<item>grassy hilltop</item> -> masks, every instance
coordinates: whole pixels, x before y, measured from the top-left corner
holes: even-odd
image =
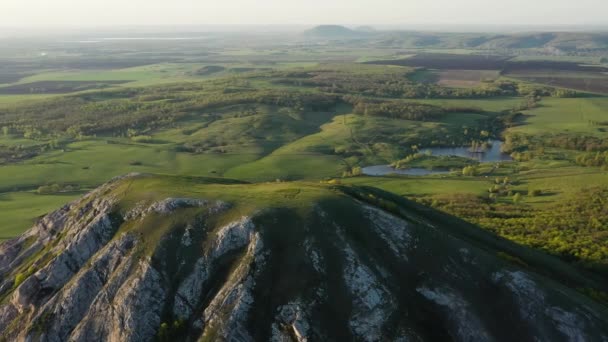
[[[605,309],[582,294],[606,291],[603,280],[544,254],[500,238],[463,221],[395,195],[373,188],[309,182],[265,183],[250,184],[224,178],[184,177],[133,174],[113,180],[64,208],[48,215],[19,239],[2,246],[0,262],[0,326],[6,327],[0,334],[4,339],[45,338],[72,339],[106,338],[151,340],[192,339],[211,340],[249,337],[258,340],[295,335],[324,340],[417,338],[432,339],[468,336],[522,339],[535,338],[562,338],[565,326],[570,334],[586,338],[600,338],[606,334]],[[132,329],[122,329],[126,321]],[[555,318],[569,316],[566,322]],[[572,319],[580,325],[569,325]]]

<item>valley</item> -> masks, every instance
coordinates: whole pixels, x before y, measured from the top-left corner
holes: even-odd
[[[377,340],[403,337],[441,340],[458,335],[465,341],[501,336],[502,340],[551,340],[560,335],[557,316],[575,306],[589,311],[572,311],[576,336],[605,337],[608,273],[608,39],[605,33],[526,33],[500,34],[385,31],[328,25],[302,32],[276,33],[184,32],[170,37],[112,32],[20,41],[5,39],[0,59],[0,241],[0,325],[8,327],[0,339],[36,338],[41,331],[51,331],[54,340],[87,339],[89,330],[117,340],[226,339],[238,328],[258,341],[295,333],[284,327],[303,326],[310,338]],[[128,299],[155,294],[160,301],[145,303],[153,313],[151,326],[138,326],[140,337],[117,331],[117,317],[108,317],[106,327],[94,316],[107,310],[102,297],[84,291],[85,278],[94,276],[104,297],[112,280]],[[541,311],[546,303],[534,302],[542,327],[532,326],[521,310],[537,291],[558,311]],[[509,313],[505,322],[499,322],[482,303],[493,300],[495,290]],[[59,321],[58,308],[71,303],[72,295],[85,297],[86,307],[68,309],[74,320]],[[357,301],[357,280],[377,296],[382,305]],[[413,301],[426,307],[413,316],[387,304]],[[208,279],[191,278],[200,260],[209,260]],[[247,327],[235,326],[248,311],[265,312]],[[315,314],[336,318],[336,327],[304,319]],[[87,255],[75,256],[61,250],[87,245],[96,241]],[[136,317],[141,303],[127,301],[119,310]],[[76,258],[79,270],[66,272],[61,258]],[[31,279],[57,273],[66,277],[39,284]],[[230,296],[238,296],[227,311],[213,309]],[[409,237],[392,235],[391,225],[403,226]],[[465,312],[469,326],[454,324],[455,316]],[[116,251],[127,261],[106,267]],[[31,288],[49,286],[51,296],[41,296]],[[250,306],[249,297],[268,302],[268,307]],[[204,226],[202,235],[190,236],[190,229]],[[327,260],[323,270],[309,260]],[[438,320],[437,331],[424,322]],[[78,235],[80,230],[91,232],[91,239]],[[168,271],[181,264],[178,274]],[[366,313],[354,318],[350,311]],[[283,314],[269,317],[272,309]],[[439,286],[453,282],[454,289]]]

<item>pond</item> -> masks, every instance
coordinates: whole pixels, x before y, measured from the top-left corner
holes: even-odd
[[[423,151],[431,151],[432,155],[437,156],[456,156],[474,159],[480,162],[494,162],[513,161],[510,156],[501,152],[501,148],[502,142],[497,140],[490,141],[491,145],[488,149],[473,152],[470,147],[441,147],[420,149]],[[423,176],[441,174],[449,174],[450,172],[446,170],[431,170],[419,168],[401,169],[396,169],[388,165],[376,165],[362,168],[362,173],[371,176],[380,176],[394,174],[416,176]]]
[[[482,162],[489,162],[512,161],[510,155],[501,152],[502,141],[496,140],[488,141],[492,145],[488,149],[472,152],[470,147],[442,147],[421,149],[422,152],[430,150],[434,156],[457,156],[470,158]]]

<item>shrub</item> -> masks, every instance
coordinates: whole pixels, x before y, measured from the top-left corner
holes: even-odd
[[[22,273],[18,273],[15,277],[14,283],[14,287],[18,287],[21,283],[23,283],[27,277],[27,275]]]
[[[185,334],[186,330],[185,322],[182,320],[176,320],[171,324],[166,322],[162,322],[157,333],[157,340],[162,342],[167,341],[183,340],[183,335]]]
[[[477,173],[477,171],[475,167],[473,166],[467,166],[462,169],[462,174],[465,176],[475,176]]]
[[[43,195],[54,194],[62,192],[69,192],[74,191],[79,189],[79,185],[62,185],[58,184],[54,184],[44,185],[39,187],[36,191],[39,194]]]
[[[342,173],[342,177],[344,178],[351,177],[355,177],[360,176],[363,174],[362,169],[361,167],[354,167],[349,171],[345,171]]]
[[[45,185],[41,186],[37,189],[37,193],[40,194],[44,195],[45,194],[50,194],[59,193],[57,192],[61,191],[61,187],[57,184],[53,184],[49,185]]]
[[[513,195],[513,201],[514,203],[518,203],[521,202],[521,194],[519,193],[515,193],[517,194]]]

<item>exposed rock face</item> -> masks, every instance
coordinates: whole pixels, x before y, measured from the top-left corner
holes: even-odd
[[[194,308],[198,307],[202,298],[205,283],[209,278],[218,259],[235,250],[241,249],[250,244],[260,244],[260,248],[262,243],[258,234],[254,234],[254,226],[251,219],[245,217],[220,228],[214,241],[212,249],[205,255],[196,261],[193,272],[179,285],[175,298],[173,311],[176,317],[183,319],[187,319],[192,315]],[[256,257],[250,254],[256,251],[248,251],[249,258]],[[244,266],[248,266],[247,262]],[[256,260],[260,262],[263,260]]]
[[[392,298],[389,292],[368,267],[364,265],[351,248],[347,247],[344,251],[346,258],[344,272],[344,281],[353,298],[353,308],[351,318],[349,323],[352,333],[358,340],[371,341],[377,341],[382,339],[382,333],[384,325],[394,310],[396,305],[394,298]]]
[[[272,341],[291,341],[295,336],[295,340],[299,342],[307,342],[311,340],[310,333],[311,328],[309,323],[310,317],[309,313],[306,312],[302,304],[297,302],[295,303],[290,303],[279,308],[275,321],[272,327]]]
[[[460,341],[528,340],[551,341],[608,341],[608,318],[604,309],[573,291],[529,271],[522,270],[473,245],[440,232],[351,199],[348,214],[335,215],[322,204],[311,204],[309,222],[298,216],[280,216],[271,210],[234,214],[231,205],[214,199],[176,198],[138,201],[129,207],[121,201],[126,183],[137,176],[114,180],[70,205],[46,216],[20,238],[0,244],[0,337],[8,341],[151,341],[155,340],[300,341],[334,340],[381,341],[455,340]]]
[[[440,288],[432,289],[423,287],[416,290],[429,300],[444,308],[450,318],[451,330],[455,333],[455,337],[459,340],[466,341],[489,341],[494,340],[486,333],[486,329],[482,324],[477,316],[469,310],[470,304],[459,295],[449,288]]]
[[[231,341],[248,341],[253,340],[246,327],[247,317],[254,303],[253,290],[256,285],[256,272],[252,268],[253,264],[263,268],[265,256],[262,250],[263,246],[259,234],[255,234],[241,263],[235,270],[232,275],[216,295],[204,311],[203,316],[205,326],[209,327],[208,331],[218,330],[214,336],[207,332],[203,337],[208,337],[219,338]]]
[[[149,205],[144,202],[139,204],[133,209],[127,213],[124,217],[125,220],[131,220],[144,217],[151,213],[154,213],[166,215],[171,213],[178,209],[185,208],[199,208],[207,206],[212,203],[209,201],[200,199],[178,198],[168,198],[161,201],[156,202]],[[215,210],[219,211],[226,208],[226,204],[215,200]]]

